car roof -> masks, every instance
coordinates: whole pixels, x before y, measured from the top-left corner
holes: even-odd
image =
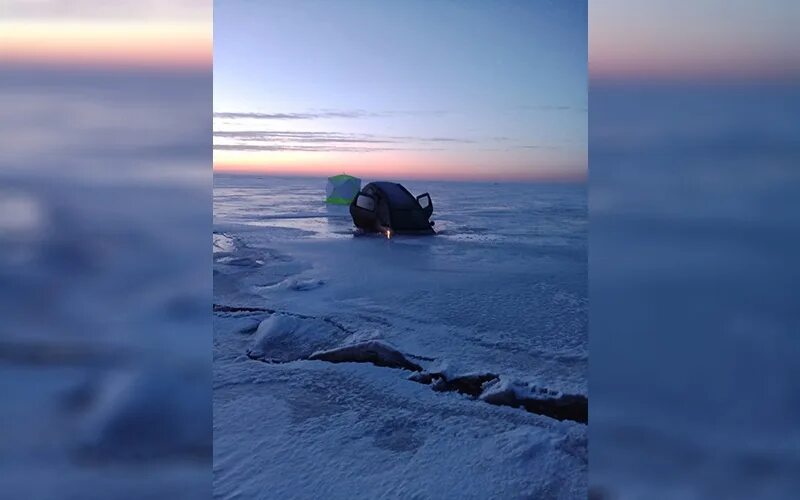
[[[406,209],[417,208],[417,202],[413,195],[404,187],[401,184],[397,183],[381,181],[370,183],[373,185],[385,194],[388,199],[389,203],[392,208]]]

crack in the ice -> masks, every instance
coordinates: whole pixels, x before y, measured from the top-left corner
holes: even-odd
[[[436,392],[457,392],[493,405],[522,408],[529,412],[561,420],[570,420],[585,424],[588,423],[588,397],[576,394],[564,394],[560,392],[519,383],[510,382],[493,373],[477,373],[448,377],[442,373],[421,372],[410,375],[409,380],[428,385]]]
[[[329,317],[322,317],[321,320],[335,327],[340,330],[352,335],[352,334],[356,333],[353,329],[348,328]],[[307,318],[312,318],[311,316]]]
[[[272,314],[276,312],[275,310],[266,308],[259,307],[239,306],[230,306],[217,304],[213,304],[213,312],[235,313],[240,312],[264,312]]]
[[[492,373],[480,373],[476,374],[470,374],[453,378],[449,380],[441,375],[437,377],[432,375],[430,385],[433,390],[439,392],[458,392],[476,398],[480,396],[484,389],[486,383],[497,380],[499,377]]]
[[[242,312],[251,313],[263,313],[274,314],[278,313],[303,319],[319,319],[348,334],[354,334],[355,331],[345,326],[328,316],[318,317],[313,316],[261,307],[247,306],[233,306],[218,304],[213,304],[213,312],[226,313],[238,313]]]
[[[408,379],[431,387],[436,392],[457,392],[467,396],[474,400],[480,400],[493,405],[521,408],[531,413],[547,416],[559,420],[570,420],[585,424],[588,423],[588,397],[578,394],[566,394],[548,389],[510,381],[492,373],[476,373],[450,377],[440,372],[427,372],[419,365],[407,358],[414,358],[431,362],[435,359],[410,354],[406,354],[378,340],[372,340],[315,352],[299,359],[323,361],[333,363],[351,362],[368,363],[381,367],[398,368],[414,372]],[[213,304],[213,312],[238,313],[236,312],[273,314],[278,313],[305,319],[319,319],[348,334],[356,333],[329,317],[318,317],[274,310],[269,308],[246,306],[233,306]],[[253,360],[276,363],[261,356],[254,356],[248,351],[248,357]]]
[[[424,361],[432,362],[436,360],[435,358],[428,357],[424,356],[406,353],[406,356],[410,357]]]

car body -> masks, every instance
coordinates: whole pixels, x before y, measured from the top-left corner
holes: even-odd
[[[430,220],[433,210],[433,203],[427,192],[415,197],[402,184],[391,182],[373,182],[366,185],[356,196],[350,205],[350,212],[355,225],[363,231],[382,233],[389,237],[393,234],[435,234],[433,227],[434,223]]]

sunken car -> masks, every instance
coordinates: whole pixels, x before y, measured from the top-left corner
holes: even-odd
[[[432,200],[427,192],[415,197],[402,184],[391,182],[371,182],[359,191],[351,203],[349,209],[355,226],[363,231],[382,233],[389,237],[393,234],[434,234],[433,226],[434,222],[430,220],[433,210]]]

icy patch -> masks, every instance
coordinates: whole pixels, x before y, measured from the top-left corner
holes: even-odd
[[[235,240],[231,237],[225,234],[221,233],[213,233],[213,254],[215,255],[225,253],[233,253],[236,248]]]
[[[250,358],[270,362],[285,362],[309,358],[314,353],[340,345],[349,332],[343,330],[332,323],[321,319],[280,313],[276,313],[261,322],[256,331],[254,341],[247,354]]]
[[[260,255],[248,250],[242,245],[238,244],[234,238],[223,233],[213,233],[213,256],[216,263],[239,267],[249,267],[253,268],[262,266],[265,262]]]
[[[444,237],[451,240],[461,242],[488,243],[493,243],[502,241],[504,239],[502,235],[492,234],[459,233],[449,232],[443,234]]]
[[[264,286],[257,286],[256,289],[263,291],[269,291],[285,289],[295,291],[310,291],[318,288],[326,284],[326,281],[321,279],[308,279],[302,280],[294,278],[289,278],[278,283]]]
[[[492,232],[488,228],[482,227],[475,227],[467,225],[450,223],[449,221],[442,221],[441,227],[437,228],[437,234],[448,240],[460,242],[492,243],[501,241],[505,239],[502,235]]]
[[[308,291],[313,290],[322,286],[325,284],[325,281],[321,279],[309,279],[307,280],[291,280],[288,285],[288,289],[296,291]]]
[[[227,256],[217,259],[218,263],[232,266],[241,267],[258,267],[263,265],[264,261],[260,259],[256,259],[248,257],[240,257]]]
[[[370,341],[378,341],[382,339],[380,330],[376,328],[363,328],[352,332],[347,338],[344,344],[348,345],[364,343]],[[409,357],[414,357],[412,354],[404,354]]]
[[[584,395],[567,394],[539,387],[534,384],[499,378],[495,382],[489,383],[478,398],[490,404],[517,407],[522,407],[530,412],[545,415],[560,420],[572,420],[583,423],[588,423],[588,399]]]
[[[21,233],[32,234],[43,230],[46,219],[45,209],[37,199],[21,191],[9,190],[2,190],[0,193],[0,234],[19,236]]]
[[[347,362],[352,362],[371,363],[377,366],[396,368],[400,368],[412,371],[420,371],[423,369],[418,365],[410,361],[403,353],[383,342],[375,340],[349,345],[342,347],[314,353],[308,358],[312,360],[320,360],[334,363]]]

